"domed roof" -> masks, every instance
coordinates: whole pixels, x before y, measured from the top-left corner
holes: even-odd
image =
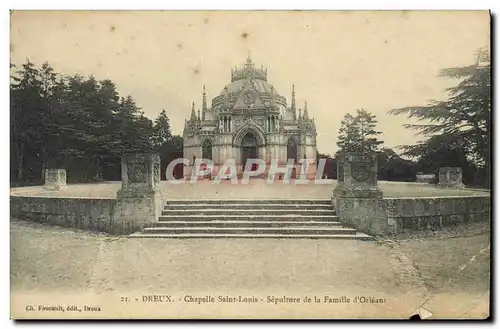
[[[273,90],[273,88],[267,81],[267,69],[261,68],[255,68],[255,67],[250,57],[248,57],[244,66],[242,69],[231,69],[231,83],[226,86],[228,94],[229,93],[239,93],[244,87],[248,81],[250,81],[258,93],[277,94],[276,90]],[[224,95],[226,89],[223,89],[219,95]]]
[[[271,86],[267,81],[258,79],[249,79],[251,84],[253,85],[257,92],[262,93],[267,93],[271,94],[273,91]],[[244,87],[248,80],[244,79],[246,80],[238,80],[234,81],[227,85],[227,92],[230,93],[239,93]],[[225,91],[225,89],[223,89],[220,94],[220,95],[224,95]],[[274,91],[275,95],[277,91]]]

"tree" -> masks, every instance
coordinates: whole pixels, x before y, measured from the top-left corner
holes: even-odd
[[[131,96],[121,99],[113,82],[109,80],[98,81],[93,77],[84,77],[79,75],[65,76],[56,73],[47,62],[38,67],[28,60],[25,64],[18,66],[11,63],[10,107],[11,129],[11,178],[22,183],[30,180],[43,181],[44,168],[51,167],[68,168],[68,181],[90,181],[103,179],[103,169],[110,168],[111,178],[116,179],[115,172],[119,172],[120,160],[121,155],[126,152],[147,152],[152,149],[153,123],[142,112]]]
[[[383,141],[378,140],[378,137],[381,133],[375,130],[377,122],[376,117],[365,109],[358,109],[356,112],[356,116],[353,116],[349,113],[345,115],[340,127],[337,144],[341,150],[351,152],[362,152],[371,151],[375,152],[379,149],[379,145],[383,144]]]
[[[155,120],[153,127],[153,145],[156,150],[160,151],[163,145],[168,142],[172,139],[172,135],[171,130],[169,119],[166,113],[165,109],[163,109]]]
[[[170,162],[176,159],[183,157],[183,137],[178,135],[173,135],[172,138],[163,144],[160,154],[161,158],[162,178],[166,179],[165,174],[165,170]],[[174,175],[177,177],[183,177],[183,165],[179,164],[174,168]]]
[[[427,106],[414,106],[395,109],[388,112],[395,115],[404,114],[411,118],[416,118],[424,123],[416,124],[407,124],[403,126],[417,132],[427,138],[416,145],[403,145],[404,154],[416,156],[428,148],[430,153],[439,154],[438,149],[443,147],[438,142],[452,142],[451,147],[455,148],[459,147],[465,154],[467,159],[486,172],[489,172],[490,162],[491,106],[491,73],[490,56],[488,50],[482,49],[476,53],[476,63],[468,66],[447,68],[440,71],[440,76],[448,78],[461,80],[456,86],[447,89],[449,99],[442,101],[431,101]],[[452,165],[458,166],[459,162]]]
[[[119,141],[119,147],[118,149],[120,156],[129,152],[147,152],[152,150],[152,144],[153,126],[151,121],[144,116],[142,111],[136,104],[132,97],[130,95],[121,99],[116,113],[114,118],[117,129],[114,136],[115,140]]]
[[[378,179],[382,180],[393,181],[414,181],[417,171],[417,167],[415,163],[410,160],[404,159],[393,150],[389,148],[383,148],[377,153],[378,175]]]
[[[346,113],[342,122],[341,120],[341,125],[339,130],[337,146],[341,149],[346,151],[350,151],[356,149],[357,143],[359,136],[357,128],[355,124],[355,117],[348,113]]]
[[[42,163],[42,177],[48,160],[57,152],[57,132],[52,123],[54,115],[53,110],[55,101],[53,95],[53,89],[56,84],[56,75],[51,67],[48,63],[44,63],[38,70],[32,62],[28,60],[11,78],[11,135],[12,139],[11,146],[11,153],[15,157],[14,161],[17,169],[16,174],[17,179],[24,179],[24,167],[26,160],[26,155],[34,154]],[[15,69],[15,64],[10,66]]]

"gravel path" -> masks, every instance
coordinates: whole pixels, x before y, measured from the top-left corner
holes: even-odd
[[[19,308],[22,316],[26,301],[66,298],[78,303],[86,298],[102,306],[107,306],[106,313],[86,315],[92,317],[136,316],[197,317],[239,316],[284,317],[390,317],[409,318],[432,292],[434,301],[441,301],[435,309],[448,304],[458,296],[429,290],[411,258],[411,250],[400,245],[396,248],[385,242],[291,239],[287,240],[273,239],[205,239],[201,240],[131,239],[37,224],[23,221],[12,221],[11,226],[11,285],[14,311]],[[255,295],[259,297],[289,295],[318,297],[323,303],[308,306],[284,304],[280,306],[263,304],[242,306],[235,304],[214,305],[182,304],[182,300],[186,295],[203,296],[207,294],[228,295]],[[145,294],[169,294],[179,299],[177,307],[166,308],[158,304],[140,303]],[[331,304],[324,302],[325,296],[354,298],[360,296],[385,299],[385,303]],[[461,297],[475,300],[474,307],[482,307],[486,296],[471,293]],[[466,303],[457,310],[484,314],[484,307],[476,310]],[[137,298],[137,303],[119,304],[124,297],[132,299]]]

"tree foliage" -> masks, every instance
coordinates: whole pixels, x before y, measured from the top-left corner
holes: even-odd
[[[383,142],[378,139],[378,137],[381,133],[375,130],[377,122],[376,117],[365,109],[358,109],[355,116],[348,113],[345,115],[340,127],[339,132],[337,145],[341,150],[351,152],[356,152],[377,151]]]
[[[460,166],[464,171],[464,179],[476,184],[489,186],[490,154],[491,120],[491,68],[489,51],[481,48],[476,54],[476,62],[472,65],[442,69],[439,75],[446,78],[460,80],[456,86],[447,89],[448,99],[441,101],[433,101],[425,106],[414,106],[395,109],[388,112],[395,115],[404,114],[411,118],[416,118],[423,123],[415,124],[406,124],[405,127],[413,130],[424,136],[425,140],[415,145],[405,145],[401,147],[406,155],[418,158],[420,163],[428,163],[430,168],[442,166]],[[478,173],[468,175],[466,171],[478,171]],[[476,180],[470,177],[475,176]]]
[[[151,120],[145,117],[141,109],[130,95],[124,97],[120,96],[114,83],[109,80],[96,80],[93,76],[85,77],[78,75],[68,76],[57,74],[49,64],[45,63],[38,67],[28,60],[19,67],[11,63],[10,107],[11,129],[11,180],[24,182],[43,180],[44,169],[50,167],[68,168],[68,181],[89,181],[107,179],[120,180],[120,159],[123,154],[130,152],[149,152],[157,149],[155,142],[158,136]],[[162,111],[162,122],[167,121],[166,113]],[[176,143],[182,145],[182,139]]]
[[[466,155],[480,167],[489,167],[491,122],[491,75],[490,56],[488,50],[478,50],[476,63],[468,66],[447,68],[440,71],[440,76],[453,79],[460,79],[458,85],[447,89],[448,99],[441,101],[433,101],[425,106],[415,106],[393,109],[389,113],[396,115],[404,114],[411,118],[416,118],[423,122],[419,124],[406,124],[405,127],[413,130],[425,136],[426,140],[416,145],[407,145],[402,147],[406,154],[412,156],[422,154],[421,151],[434,147],[439,147],[439,142],[451,142],[450,146],[454,149],[460,148]]]
[[[174,160],[183,157],[183,138],[178,135],[173,135],[171,131],[170,122],[165,109],[163,109],[154,121],[152,142],[155,151],[161,155],[161,174],[162,179],[166,179],[165,171],[169,163]],[[174,168],[174,175],[177,177],[182,177],[183,165],[179,165]]]
[[[415,181],[418,169],[417,164],[413,161],[403,158],[392,149],[388,148],[383,148],[377,153],[378,175],[378,180],[395,181]]]

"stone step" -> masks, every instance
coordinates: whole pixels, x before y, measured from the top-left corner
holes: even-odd
[[[363,233],[357,232],[354,234],[281,234],[268,233],[248,234],[237,234],[233,233],[229,234],[199,233],[171,234],[163,233],[164,234],[136,232],[127,237],[134,238],[159,238],[182,239],[219,239],[224,238],[259,239],[263,238],[282,239],[340,239],[349,240],[372,241],[373,237]]]
[[[145,234],[187,234],[194,233],[227,234],[284,234],[291,235],[304,234],[313,235],[336,234],[346,235],[350,234],[352,235],[356,234],[355,229],[336,226],[327,227],[323,226],[309,227],[294,227],[290,226],[282,227],[247,227],[243,226],[239,227],[221,227],[206,226],[202,227],[148,227],[141,230]]]
[[[236,208],[238,209],[227,207],[229,208],[215,209],[209,209],[205,208],[201,209],[193,209],[163,210],[161,215],[172,215],[170,216],[179,215],[237,215],[283,215],[281,214],[292,215],[292,214],[299,215],[303,214],[306,215],[329,215],[333,216],[337,213],[332,209],[328,210],[318,209],[257,209]]]
[[[298,221],[284,221],[286,220],[276,221],[254,220],[253,221],[245,220],[198,220],[180,221],[174,220],[176,221],[160,221],[155,224],[156,227],[204,227],[208,226],[213,227],[285,227],[283,226],[289,227],[312,226],[335,227],[341,226],[339,221],[304,221],[302,220]]]
[[[224,204],[228,205],[235,204],[316,204],[331,205],[331,199],[222,199],[207,199],[203,200],[197,199],[198,200],[180,199],[171,199],[164,201],[165,205],[186,204],[193,204],[197,203],[210,204]]]
[[[305,204],[297,203],[293,204],[293,203],[288,204],[282,203],[263,203],[247,204],[243,203],[225,204],[217,204],[203,203],[203,201],[199,201],[202,203],[195,203],[169,204],[164,206],[164,210],[177,210],[190,209],[194,210],[206,208],[214,209],[218,209],[222,208],[226,209],[230,207],[237,209],[301,209],[322,210],[320,209],[329,210],[333,210],[333,206],[330,204],[311,204],[303,203]]]
[[[338,221],[338,216],[334,215],[315,215],[293,214],[289,214],[271,215],[267,214],[255,215],[253,212],[251,215],[238,213],[234,214],[230,214],[222,215],[218,214],[214,215],[203,215],[199,214],[195,215],[163,215],[159,217],[159,222],[170,221],[197,221],[216,220],[220,221],[237,220],[264,221]]]

